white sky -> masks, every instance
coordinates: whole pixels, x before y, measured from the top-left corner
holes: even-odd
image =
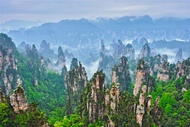
[[[50,22],[50,21],[55,22],[59,21],[63,19],[79,19],[81,18],[94,19],[98,17],[109,17],[132,16],[149,15],[154,18],[165,17],[175,17],[190,18],[190,0],[0,0],[0,23],[10,20],[14,19],[25,20],[37,21]]]

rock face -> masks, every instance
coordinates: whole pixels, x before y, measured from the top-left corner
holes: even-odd
[[[71,59],[74,58],[74,55],[67,50],[66,51],[65,49],[64,54],[67,59]]]
[[[145,64],[144,60],[141,59],[139,62],[137,69],[136,76],[136,82],[134,88],[133,94],[136,96],[140,93],[139,101],[139,105],[136,106],[136,111],[135,109],[136,115],[137,124],[138,122],[140,126],[142,126],[142,122],[144,113],[145,113],[144,104],[145,99],[144,95],[146,92],[147,86],[146,88],[145,84],[143,86],[143,83],[145,83],[146,77],[147,73]],[[142,89],[142,92],[139,91]]]
[[[113,83],[110,85],[112,85],[110,90],[106,90],[105,99],[105,105],[106,109],[109,109],[110,106],[110,110],[105,110],[104,114],[106,114],[113,115],[118,113],[118,108],[120,97],[120,87],[119,83],[117,84]],[[115,123],[108,117],[108,122],[107,126],[110,127],[115,127]]]
[[[141,90],[143,91],[140,93],[139,101],[139,105],[137,105],[136,110],[136,118],[138,124],[139,122],[140,127],[142,127],[143,115],[144,117],[145,111],[145,96],[147,87],[144,85],[143,85]]]
[[[113,62],[113,58],[111,56],[107,56],[106,54],[104,42],[102,39],[101,43],[100,56],[98,70],[102,70],[101,69],[105,70],[109,69],[109,65],[111,62],[112,60]]]
[[[119,102],[119,100],[120,88],[119,84],[115,84],[117,85],[113,85],[110,91],[110,105],[113,112],[114,114],[115,112],[115,110]]]
[[[144,46],[143,44],[143,46],[140,53],[138,57],[138,59],[141,59],[145,57],[147,58],[151,56],[150,55],[151,51],[149,46],[147,42]]]
[[[51,58],[55,57],[55,55],[53,49],[50,48],[50,44],[48,43],[44,40],[43,40],[40,45],[39,52],[44,58]]]
[[[154,85],[155,79],[150,76],[150,68],[148,68],[143,59],[140,59],[138,65],[136,75],[136,82],[134,88],[133,94],[138,97],[139,94],[139,99],[138,104],[135,104],[135,108],[136,118],[137,122],[140,126],[141,127],[143,126],[143,122],[144,116],[145,114],[149,114],[151,110],[150,106],[151,104],[151,98],[153,98],[149,95],[150,96],[146,96],[150,91],[152,86]]]
[[[150,75],[153,76],[157,76],[157,75],[161,61],[161,56],[159,55],[155,55],[157,56],[151,57],[154,59],[151,59],[150,70]]]
[[[43,59],[40,58],[37,50],[35,45],[32,45],[32,48],[29,48],[26,50],[27,54],[26,55],[29,59],[29,67],[31,70],[33,78],[33,82],[32,80],[34,86],[38,85],[38,81],[40,80],[39,78],[41,74],[41,72],[42,66],[40,65],[44,65],[44,63]]]
[[[183,58],[182,52],[182,48],[181,50],[180,48],[175,57],[175,62],[179,62],[177,61],[182,62]]]
[[[14,55],[16,51],[16,48],[14,44],[11,39],[12,38],[7,37],[7,35],[1,33],[0,36],[0,72],[1,78],[0,76],[0,81],[2,81],[2,84],[0,84],[4,93],[8,95],[12,89],[13,89],[17,86],[16,82],[19,76],[18,77],[17,71],[18,67],[17,66],[17,60]]]
[[[4,98],[5,100],[4,95],[2,89],[0,87],[0,102],[4,102]]]
[[[70,69],[70,71],[77,67],[78,66],[78,62],[77,58],[73,58],[71,62]]]
[[[136,58],[135,57],[135,52],[133,46],[131,44],[127,44],[126,47],[126,51],[125,49],[126,54],[125,54],[127,58],[132,59]]]
[[[136,97],[137,95],[138,94],[140,89],[141,89],[143,83],[145,82],[146,78],[147,74],[148,75],[145,65],[146,67],[144,60],[140,59],[142,60],[139,60],[139,61],[136,74],[136,82],[134,86],[134,90],[133,93]]]
[[[104,113],[105,108],[104,99],[104,90],[105,92],[104,84],[105,76],[103,72],[102,71],[98,71],[100,72],[95,73],[92,80],[90,82],[91,86],[90,93],[88,100],[89,100],[87,103],[87,109],[89,117],[89,121],[90,120],[94,122],[95,122],[99,119],[97,118],[102,118]]]
[[[125,91],[126,89],[127,91],[128,87],[130,84],[131,79],[129,73],[128,60],[127,58],[123,56],[122,58],[121,56],[120,64],[118,66],[114,66],[112,70],[112,82],[116,84],[117,84],[119,83],[121,90]]]
[[[56,64],[58,66],[63,67],[65,65],[66,59],[65,61],[65,56],[61,47],[60,45],[58,48],[58,60]]]
[[[27,44],[25,42],[21,42],[18,46],[17,48],[19,52],[25,53],[23,52],[25,52],[25,48]]]
[[[190,70],[190,57],[185,60],[181,62],[178,61],[176,65],[175,72],[177,78],[179,78],[186,74],[187,74],[187,78],[186,76],[187,80],[189,77],[190,72],[189,74]]]
[[[103,40],[101,42],[101,46],[99,59],[98,70],[104,70],[104,71],[107,75],[111,75],[112,71],[112,67],[113,67],[115,61],[114,60],[112,56],[111,55],[107,55],[105,50],[105,46]],[[111,82],[111,78],[108,79],[107,77],[106,82],[110,83]]]
[[[155,102],[152,108],[152,114],[154,117],[155,118],[154,121],[156,124],[157,125],[160,127],[161,125],[161,111],[159,107],[158,106],[160,99],[160,97],[157,97]]]
[[[168,56],[165,54],[163,54],[161,58],[161,63],[169,62],[168,61]]]
[[[133,46],[131,44],[127,44],[126,46],[123,44],[121,40],[118,40],[118,43],[115,43],[115,42],[110,45],[110,52],[111,56],[115,59],[115,58],[119,58],[123,56],[125,56],[129,59],[134,59],[135,52]]]
[[[142,37],[138,42],[137,38],[136,40],[133,40],[132,45],[136,48],[134,49],[139,49],[144,45],[149,42],[147,40],[145,37]]]
[[[170,79],[170,67],[168,62],[164,62],[160,64],[157,77],[159,79],[166,82],[167,81]]]
[[[185,82],[185,84],[190,84],[190,71],[186,77]]]
[[[118,39],[118,43],[114,43],[110,45],[110,51],[111,53],[113,58],[119,58],[125,55],[126,51],[126,47],[125,46],[120,39],[119,41]]]
[[[20,110],[25,111],[28,109],[28,105],[24,92],[23,88],[20,86],[18,86],[16,90],[15,89],[12,95],[10,95],[10,103],[13,108],[15,113],[19,113]]]
[[[67,102],[66,106],[67,108],[66,113],[68,114],[72,114],[75,110],[78,104],[78,102],[80,95],[86,86],[87,84],[87,75],[85,69],[79,61],[76,66],[75,65],[73,69],[68,72],[64,78],[66,78],[65,80],[65,84],[67,95]],[[66,69],[61,70],[63,71],[62,73],[64,76],[66,72]]]

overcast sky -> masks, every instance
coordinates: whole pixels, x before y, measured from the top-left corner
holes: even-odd
[[[97,17],[109,17],[130,16],[149,15],[154,18],[165,17],[169,16],[170,17],[180,17],[185,18],[190,17],[190,0],[0,0],[0,23],[10,20],[15,19],[26,20],[37,21],[41,21],[45,22],[50,21],[55,22],[59,21],[63,19],[77,19],[81,18],[94,19]]]

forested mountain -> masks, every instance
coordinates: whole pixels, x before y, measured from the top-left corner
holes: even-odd
[[[51,58],[43,57],[43,48],[39,51],[35,45],[25,45],[24,51],[19,53],[11,38],[1,32],[0,37],[0,99],[0,126],[36,127],[41,126],[46,127],[50,126],[61,127],[71,127],[69,126],[86,127],[104,126],[107,127],[117,127],[136,126],[134,127],[179,126],[188,127],[190,123],[190,58],[184,59],[175,63],[169,63],[167,54],[162,55],[155,54],[145,39],[141,39],[141,49],[137,58],[134,57],[136,43],[140,43],[138,41],[125,45],[119,39],[118,43],[113,43],[111,50],[108,54],[103,41],[99,53],[99,67],[90,80],[87,76],[87,71],[80,59],[72,58],[69,69],[66,65],[67,58],[61,47],[58,48],[58,54],[53,63]],[[143,21],[150,23],[153,21],[147,17]],[[176,58],[181,58],[181,52],[180,50]],[[140,24],[137,18],[133,23]],[[49,51],[51,51],[45,41],[44,43]],[[93,28],[98,28],[94,25],[89,25]],[[88,21],[82,20],[81,24]],[[121,22],[126,20],[120,19]]]

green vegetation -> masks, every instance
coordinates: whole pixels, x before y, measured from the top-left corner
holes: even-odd
[[[62,119],[65,114],[65,96],[63,76],[53,71],[49,71],[44,68],[44,67],[40,65],[40,60],[37,54],[36,55],[34,51],[28,51],[28,57],[23,56],[23,55],[18,53],[17,55],[18,63],[18,69],[19,75],[20,75],[23,82],[23,88],[24,86],[26,96],[29,102],[34,102],[38,103],[40,109],[44,112],[47,117],[50,124],[54,124],[55,121],[60,120]],[[36,81],[38,84],[35,83],[35,79]]]
[[[25,93],[28,101],[30,103],[29,108],[25,111],[19,111],[19,113],[14,112],[8,96],[4,99],[3,94],[0,94],[0,127],[38,127],[44,125],[47,121],[51,126],[60,127],[100,127],[109,125],[113,125],[117,127],[129,127],[133,126],[138,127],[139,125],[137,122],[136,114],[144,115],[143,116],[142,126],[151,127],[162,126],[171,127],[188,127],[190,124],[190,86],[186,79],[188,73],[189,75],[190,58],[184,62],[185,74],[180,78],[176,78],[176,64],[170,64],[170,80],[166,82],[161,81],[156,78],[157,72],[153,71],[153,77],[146,73],[143,83],[148,88],[144,95],[142,89],[138,96],[133,96],[132,92],[135,84],[131,81],[129,73],[125,74],[119,72],[118,77],[120,84],[128,84],[128,90],[119,90],[113,82],[110,86],[106,87],[105,82],[106,77],[102,70],[96,72],[85,88],[83,87],[84,81],[80,80],[85,77],[82,74],[82,68],[76,71],[76,72],[72,70],[68,72],[66,67],[64,66],[61,74],[46,69],[44,65],[41,61],[41,58],[37,52],[35,45],[33,45],[31,49],[27,49],[25,56],[16,51],[15,46],[11,39],[4,34],[0,34],[0,49],[6,54],[8,48],[10,48],[15,50],[9,57],[17,59],[18,70],[9,68],[7,68],[6,73],[8,77],[11,73],[13,76],[13,81],[11,84],[11,89],[16,87],[17,82],[15,77],[19,76],[22,81],[22,86],[24,90],[19,86],[16,92],[19,94]],[[154,68],[155,62],[158,66],[159,64],[160,55],[158,58],[142,59],[139,61],[138,66],[134,60],[129,61],[129,68],[134,71],[137,66],[137,69],[145,71],[149,69],[148,67]],[[100,68],[107,68],[112,58],[106,56],[100,64]],[[71,64],[71,69],[75,68],[78,64],[78,60],[74,58]],[[69,85],[65,89],[65,78],[71,81]],[[152,97],[151,106],[147,106],[148,102]],[[139,96],[144,102],[139,105]],[[2,87],[3,81],[1,76],[0,83]],[[4,51],[2,44],[7,47]],[[0,72],[1,75],[4,73],[2,68]],[[141,106],[144,111],[141,113]],[[138,105],[139,113],[136,109]],[[114,71],[118,70],[115,66]],[[150,93],[147,92],[150,87]],[[69,109],[73,110],[68,113]],[[65,99],[69,97],[71,99]]]
[[[38,106],[34,104],[30,104],[29,107],[26,112],[20,111],[18,114],[14,113],[12,108],[8,102],[7,100],[4,102],[0,102],[0,127],[13,127],[17,126],[20,127],[34,127],[41,126],[46,123],[46,120],[44,116],[44,113],[42,112],[35,106]]]
[[[156,85],[154,89],[151,93],[153,97],[153,101],[155,101],[155,98],[159,96],[160,96],[159,108],[160,107],[162,111],[162,117],[161,124],[164,126],[182,126],[184,127],[190,125],[190,110],[189,112],[190,106],[190,89],[182,91],[183,87],[184,89],[186,88],[185,79],[186,76],[181,77],[183,78],[176,79],[173,81],[171,80],[167,82],[157,81]]]

